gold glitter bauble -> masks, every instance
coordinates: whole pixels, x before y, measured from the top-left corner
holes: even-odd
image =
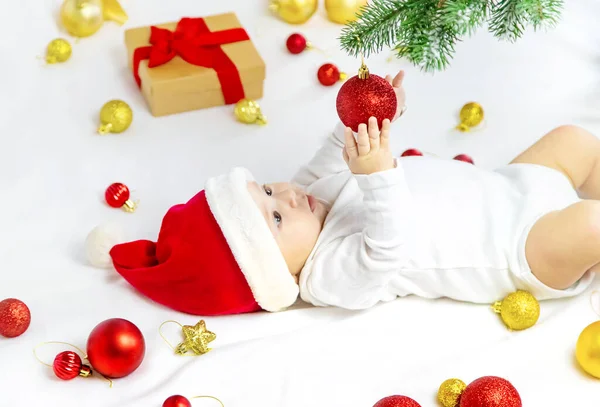
[[[355,21],[361,8],[366,5],[368,0],[325,0],[325,6],[329,20],[335,23],[342,24],[346,24],[349,22]]]
[[[102,26],[104,22],[103,9],[103,0],[64,0],[62,5],[60,14],[62,23],[66,30],[72,35],[76,37],[87,37],[97,32]]]
[[[540,314],[540,307],[539,303],[533,295],[528,292],[519,290],[506,296],[504,300],[496,302],[493,306],[493,310],[500,315],[506,326],[511,330],[522,330],[527,329],[535,325],[539,318]]]
[[[484,117],[484,111],[481,105],[475,102],[471,102],[464,105],[461,110],[459,116],[460,120],[460,124],[456,128],[461,131],[465,132],[470,130],[470,129],[479,125],[483,121]]]
[[[437,398],[443,407],[457,407],[459,404],[459,400],[461,395],[467,386],[462,380],[454,378],[445,381],[440,385]]]
[[[600,378],[600,320],[589,325],[581,332],[576,345],[576,359],[583,370],[595,378]]]
[[[268,7],[284,21],[290,24],[302,24],[308,21],[316,11],[318,6],[318,0],[271,0],[270,7]]]
[[[100,112],[100,120],[101,124],[98,129],[98,133],[102,134],[113,133],[120,133],[126,130],[132,122],[133,118],[133,113],[129,105],[123,101],[119,100],[111,100],[103,106]]]
[[[248,124],[252,124],[256,123],[261,124],[266,124],[267,122],[266,117],[262,115],[260,107],[257,102],[247,99],[242,99],[235,105],[234,111],[236,118],[241,122]]]
[[[48,45],[46,52],[46,62],[49,64],[61,63],[67,61],[71,57],[72,53],[72,48],[70,44],[67,40],[60,38],[52,40]]]

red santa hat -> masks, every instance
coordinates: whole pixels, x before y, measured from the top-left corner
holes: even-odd
[[[273,312],[285,309],[296,301],[299,289],[290,272],[275,240],[262,214],[248,191],[248,182],[254,180],[250,172],[242,168],[235,168],[228,173],[208,180],[204,189],[186,203],[172,207],[164,217],[157,242],[140,240],[113,246],[109,253],[113,264],[118,273],[142,294],[159,303],[178,311],[196,315],[208,316],[244,313],[262,310]]]

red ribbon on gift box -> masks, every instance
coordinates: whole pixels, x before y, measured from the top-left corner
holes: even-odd
[[[149,60],[148,67],[152,68],[168,63],[177,55],[187,62],[194,65],[214,69],[218,77],[226,104],[235,103],[244,98],[244,91],[239,71],[233,62],[222,49],[220,45],[249,40],[247,32],[242,28],[236,28],[213,32],[210,31],[203,18],[183,18],[178,23],[175,31],[151,26],[150,46],[136,48],[133,58],[133,69],[136,82],[141,88],[141,80],[139,76],[139,66],[142,60]]]

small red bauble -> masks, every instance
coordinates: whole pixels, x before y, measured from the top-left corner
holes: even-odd
[[[384,119],[393,119],[397,109],[397,100],[395,92],[391,84],[381,77],[376,75],[369,74],[365,66],[359,71],[359,75],[352,77],[342,85],[337,96],[336,103],[336,107],[339,118],[345,126],[349,127],[357,133],[359,124],[363,123],[367,123],[369,118],[373,116],[377,119],[380,129]]]
[[[174,395],[172,396],[171,396],[165,400],[162,407],[191,407],[191,405],[190,401],[186,398],[180,395]]]
[[[9,298],[0,302],[0,335],[9,338],[17,337],[23,334],[29,327],[31,320],[31,316],[30,311],[26,304],[17,299]]]
[[[466,387],[460,398],[460,407],[522,407],[521,399],[519,394],[512,384],[503,378],[492,376],[485,376],[474,381]]]
[[[422,407],[417,402],[410,398],[405,396],[393,395],[395,396],[390,396],[382,399],[376,403],[373,407]]]
[[[286,42],[286,46],[290,53],[295,54],[299,54],[307,48],[308,44],[306,39],[303,35],[298,33],[294,33],[289,36]]]
[[[87,352],[90,363],[94,369],[104,376],[110,378],[119,378],[129,375],[139,367],[143,360],[145,355],[145,340],[139,328],[131,322],[124,319],[114,318],[105,321],[97,325],[90,334],[87,343]]]
[[[460,154],[452,158],[455,160],[462,161],[467,163],[474,164],[474,163],[473,159],[469,156],[465,154]]]
[[[65,351],[58,354],[55,358],[53,364],[53,371],[58,378],[62,380],[70,380],[78,376],[86,377],[92,374],[89,366],[83,364],[81,358],[77,353],[70,351]]]
[[[105,199],[108,205],[114,208],[122,208],[129,212],[133,212],[136,206],[133,202],[129,200],[130,196],[130,192],[128,187],[121,183],[113,183],[106,189],[105,194]]]
[[[335,65],[330,63],[326,63],[320,67],[317,73],[317,76],[320,83],[325,86],[331,86],[338,82],[338,81],[346,79],[346,74],[339,71],[339,70]]]
[[[419,150],[415,149],[409,149],[405,151],[404,151],[401,156],[403,157],[412,156],[423,156],[423,155]]]

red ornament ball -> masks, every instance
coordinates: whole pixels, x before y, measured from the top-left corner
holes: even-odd
[[[286,42],[286,46],[290,53],[295,54],[299,54],[307,48],[307,42],[306,38],[302,35],[298,33],[294,33],[289,36]]]
[[[163,404],[162,407],[190,407],[192,406],[190,401],[186,398],[180,395],[173,395],[166,399]]]
[[[460,398],[460,407],[522,407],[521,399],[519,394],[512,384],[503,378],[492,376],[485,376],[474,381],[466,387]]]
[[[330,63],[326,63],[320,67],[317,73],[317,76],[320,83],[325,86],[331,86],[338,82],[341,78],[341,74],[339,70],[335,65]]]
[[[26,304],[17,299],[9,298],[0,302],[0,335],[9,338],[17,337],[23,334],[29,327],[31,320],[31,316],[30,311]]]
[[[452,158],[455,160],[462,161],[467,163],[474,164],[474,163],[473,159],[469,156],[465,154],[460,154]]]
[[[403,157],[412,156],[423,156],[423,153],[420,151],[416,149],[409,149],[405,151],[404,151],[401,156]]]
[[[127,186],[121,183],[112,183],[106,190],[105,195],[105,199],[108,205],[114,208],[120,208],[129,200],[130,196],[130,192]]]
[[[380,128],[384,119],[392,120],[397,110],[397,100],[395,92],[392,86],[384,78],[370,73],[366,79],[361,79],[358,75],[351,78],[342,85],[337,96],[336,105],[338,116],[344,125],[351,128],[354,132],[358,132],[358,125],[362,123],[367,123],[369,118],[372,116],[376,117]]]
[[[77,353],[70,351],[65,351],[58,354],[55,358],[53,364],[53,370],[55,374],[59,379],[64,380],[70,380],[78,376],[80,372],[82,365],[82,361],[80,357]]]
[[[124,319],[116,318],[109,319],[97,325],[90,334],[87,343],[87,352],[89,361],[93,368],[101,374],[109,378],[118,378],[126,376],[133,372],[139,367],[143,360],[145,355],[145,340],[139,328],[131,322]]]
[[[394,396],[390,396],[382,399],[376,403],[373,407],[422,407],[417,402],[410,398],[405,396],[395,395]]]

